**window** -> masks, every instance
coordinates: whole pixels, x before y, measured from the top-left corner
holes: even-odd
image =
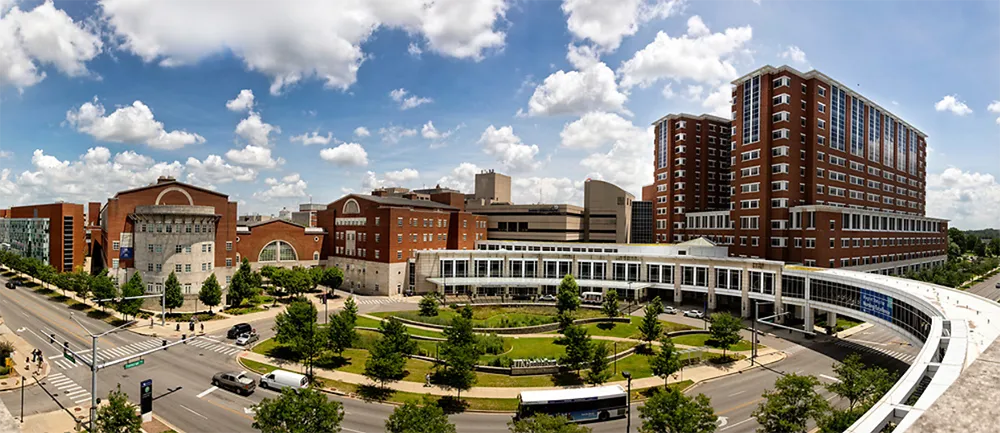
[[[743,152],[741,155],[741,159],[742,161],[746,161],[758,159],[760,158],[760,150],[751,150],[753,151]]]
[[[741,171],[741,177],[750,177],[759,175],[760,166],[754,166],[752,167],[742,168]]]
[[[818,119],[817,124],[818,128],[821,129],[825,129],[826,123],[826,121],[822,119]]]
[[[741,193],[752,193],[759,192],[760,190],[760,183],[758,182],[753,182],[755,183],[741,184]]]
[[[789,120],[789,112],[785,111],[775,113],[772,117],[772,122],[776,122],[775,123],[787,121]]]
[[[790,78],[786,76],[783,76],[778,78],[773,81],[773,87],[776,87],[774,88],[789,86],[790,84]]]
[[[184,264],[184,272],[188,273],[192,272],[192,265],[190,264]]]
[[[226,241],[226,246],[225,244],[226,250],[227,251],[232,251],[233,245],[232,241]]]
[[[788,152],[789,148],[788,146],[778,146],[772,148],[772,157],[788,156]]]
[[[742,124],[742,144],[745,145],[759,141],[760,124],[760,75],[746,79],[742,84],[743,99]],[[733,132],[735,133],[735,127]]]
[[[293,247],[285,241],[276,240],[269,243],[259,252],[258,262],[288,261],[297,261],[297,255]]]
[[[790,96],[787,94],[780,94],[778,95],[777,95],[772,98],[773,104],[773,105],[778,106],[776,105],[788,104],[790,101]]]
[[[851,125],[850,129],[851,139],[851,147],[850,151],[852,155],[860,156],[864,155],[864,123],[865,103],[858,98],[852,96],[851,101]]]
[[[789,136],[789,131],[790,130],[782,128],[784,129],[780,129],[772,131],[772,139],[787,139]]]
[[[845,134],[846,112],[846,92],[838,87],[833,85],[831,99],[831,134],[830,147],[837,150],[845,151]]]
[[[818,103],[817,107],[819,112],[821,113],[825,113],[826,111],[826,105],[823,103]]]
[[[819,86],[817,90],[818,90],[818,95],[822,97],[825,97],[826,95],[826,90],[824,87],[820,86]]]
[[[152,263],[149,263],[147,266],[147,271],[149,272],[153,272],[154,266]]]
[[[227,268],[231,268],[233,263],[233,259],[231,258],[226,258],[225,260],[226,266]]]

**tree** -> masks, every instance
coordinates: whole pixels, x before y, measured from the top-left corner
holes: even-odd
[[[579,308],[580,304],[580,289],[572,275],[567,274],[563,278],[558,287],[556,303],[560,325],[561,328],[565,328],[571,324],[573,320],[573,312]]]
[[[516,421],[512,420],[507,423],[510,433],[591,433],[591,429],[582,425],[576,424],[572,422],[565,416],[555,416],[542,413],[538,413],[528,418],[524,418]]]
[[[651,345],[651,342],[658,339],[662,331],[662,324],[657,316],[663,312],[662,303],[657,295],[644,309],[644,316],[640,324],[641,339],[646,342],[647,346]]]
[[[397,406],[385,423],[385,431],[389,433],[457,433],[456,427],[450,423],[442,408],[425,396],[422,404],[410,401],[401,406]]]
[[[859,354],[853,353],[845,358],[842,363],[833,365],[833,369],[839,381],[825,385],[826,389],[848,401],[848,413],[857,408],[867,410],[867,406],[878,400],[892,385],[895,381],[891,374],[885,369],[878,367],[866,368]]]
[[[142,421],[140,416],[136,414],[136,409],[128,400],[128,396],[120,390],[120,385],[117,390],[113,390],[109,393],[106,405],[102,405],[97,409],[96,430],[102,433],[138,433],[141,431]]]
[[[589,370],[587,374],[586,383],[594,385],[600,385],[606,382],[610,379],[611,373],[609,370],[609,363],[607,358],[610,351],[607,344],[602,342],[592,343],[591,353],[591,357],[589,365]]]
[[[473,317],[473,311],[469,305],[465,305],[460,309],[459,313],[462,317],[471,321]]]
[[[350,296],[345,302],[344,306],[339,315],[343,316],[352,329],[356,324],[358,312],[358,308],[353,296]]]
[[[820,384],[817,378],[813,376],[802,376],[794,374],[789,374],[778,379],[775,383],[775,389],[765,391],[763,395],[764,399],[754,411],[752,415],[761,426],[756,430],[760,433],[803,433],[807,431],[807,424],[810,420],[819,421],[828,409],[828,403],[814,388]]]
[[[309,370],[311,376],[311,370],[314,359],[318,356],[322,349],[322,335],[317,326],[317,311],[315,306],[312,302],[305,300],[296,300],[291,303],[284,312],[278,314],[275,319],[274,331],[276,332],[275,341],[281,344],[287,344]]]
[[[602,307],[602,312],[610,318],[615,318],[620,314],[619,307],[619,303],[617,294],[617,290],[611,289],[605,296],[604,301]]]
[[[957,258],[962,255],[962,249],[957,242],[949,242],[948,246],[947,253],[949,260],[953,260]]]
[[[380,329],[382,337],[393,351],[406,355],[415,353],[417,348],[417,343],[411,338],[404,324],[395,317],[390,316],[387,320],[383,320],[380,324]]]
[[[221,288],[217,279],[213,272],[203,283],[198,295],[200,301],[205,305],[210,306],[210,314],[212,311],[212,307],[217,306],[221,303]]]
[[[457,390],[459,399],[462,390],[466,390],[472,387],[477,379],[474,370],[475,364],[480,356],[480,352],[476,344],[476,337],[473,331],[471,320],[461,316],[454,316],[451,322],[451,326],[444,331],[446,339],[440,346],[440,357],[445,363],[443,367],[439,369],[438,374],[441,383]]]
[[[83,271],[82,267],[78,267],[76,271],[69,273],[65,273],[61,275],[61,281],[63,286],[64,296],[65,294],[65,290],[68,289],[73,292],[82,299],[86,298],[88,296],[90,289],[90,280],[92,277],[87,273]],[[41,269],[43,273],[43,277],[38,279],[45,281],[44,275],[49,272],[47,269],[52,267],[48,266]],[[54,278],[54,272],[47,277],[50,279]]]
[[[672,340],[669,336],[664,335],[660,342],[661,342],[659,350],[656,355],[649,361],[653,374],[664,379],[664,386],[666,386],[669,376],[677,372],[682,368],[682,364],[679,353],[677,352]]]
[[[817,427],[819,427],[821,433],[841,433],[845,431],[866,412],[863,410],[859,409],[834,409],[827,415],[822,417],[817,422]]]
[[[144,286],[140,272],[135,272],[129,279],[126,284],[122,287],[121,294],[121,298],[140,296],[144,295]],[[127,318],[130,315],[135,316],[139,311],[143,302],[143,299],[122,299],[115,304],[115,309]]]
[[[227,295],[227,300],[231,308],[237,308],[241,306],[244,300],[251,299],[259,293],[260,289],[260,277],[252,271],[249,260],[244,257],[239,267],[233,276],[229,285]]]
[[[392,343],[383,336],[375,344],[370,350],[369,357],[365,363],[363,374],[370,379],[380,383],[383,388],[386,383],[402,380],[406,374],[405,370],[406,358],[402,353],[393,350]]]
[[[326,342],[328,347],[340,356],[346,349],[351,347],[357,339],[357,333],[355,329],[357,317],[357,306],[352,297],[347,299],[343,309],[336,315],[335,315],[328,328]]]
[[[438,302],[436,298],[433,293],[428,293],[423,296],[419,302],[419,315],[427,317],[433,317],[438,315]]]
[[[168,277],[164,285],[165,297],[165,303],[164,307],[173,312],[173,309],[181,307],[184,302],[184,297],[182,293],[180,284],[174,272],[171,272]]]
[[[252,427],[259,430],[263,433],[287,433],[340,432],[344,414],[341,403],[331,400],[322,392],[311,388],[305,388],[298,390],[286,387],[276,399],[266,398],[254,407],[255,411],[254,420]]]
[[[727,312],[720,312],[712,315],[710,330],[711,338],[716,346],[724,350],[724,357],[729,347],[739,343],[741,340],[740,332],[742,329],[742,323],[740,319]]]
[[[290,270],[284,270],[282,282],[283,287],[288,291],[289,295],[294,297],[306,292],[312,288],[312,278],[309,272],[304,268],[297,266]]]
[[[717,428],[717,418],[711,406],[710,399],[703,394],[692,397],[687,396],[674,388],[668,388],[656,392],[639,408],[641,423],[640,432],[645,433],[708,433],[715,432]]]
[[[586,329],[578,325],[570,325],[563,330],[565,349],[565,355],[560,359],[560,363],[570,369],[579,371],[587,362],[591,361],[593,351],[591,338]]]
[[[109,278],[107,269],[104,269],[90,280],[90,289],[95,299],[110,299],[118,296],[118,290],[113,281]],[[103,309],[104,302],[100,303]]]
[[[338,267],[329,267],[324,269],[324,272],[319,283],[327,287],[331,290],[337,290],[341,285],[344,278],[343,272]]]

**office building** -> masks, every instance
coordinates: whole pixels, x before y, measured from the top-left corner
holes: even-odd
[[[642,201],[632,201],[631,232],[631,243],[642,244],[650,244],[654,242],[653,223],[653,206],[651,201],[640,200]]]
[[[291,213],[291,221],[301,226],[308,227],[316,227],[317,220],[316,219],[317,212],[326,208],[326,205],[320,204],[309,203],[307,204],[300,204],[299,211]]]
[[[0,247],[14,252],[22,256],[36,258],[53,267],[60,272],[71,272],[79,268],[87,268],[86,259],[89,251],[85,236],[84,205],[60,202],[49,204],[12,207],[7,213],[8,218],[0,218]]]

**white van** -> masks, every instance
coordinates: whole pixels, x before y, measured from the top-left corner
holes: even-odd
[[[302,389],[308,387],[308,380],[306,376],[296,373],[283,370],[275,370],[262,376],[259,383],[261,387],[279,391],[284,388],[289,387],[295,389]]]
[[[588,304],[601,304],[603,301],[603,292],[582,292],[581,295],[581,299],[583,303]]]

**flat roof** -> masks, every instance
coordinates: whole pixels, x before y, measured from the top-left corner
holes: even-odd
[[[673,113],[666,115],[651,123],[651,125],[655,125],[663,121],[668,120],[685,118],[689,118],[697,120],[709,120],[722,123],[729,123],[733,121],[730,119],[726,119],[721,117],[708,114],[695,115],[687,113]]]
[[[551,390],[531,391],[522,391],[519,397],[522,403],[540,403],[557,400],[565,400],[592,399],[612,397],[621,395],[625,396],[625,389],[619,385],[583,388],[568,388]]]

